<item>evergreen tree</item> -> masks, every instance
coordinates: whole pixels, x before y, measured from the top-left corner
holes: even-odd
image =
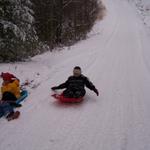
[[[36,48],[35,47],[37,39],[36,33],[33,26],[34,23],[33,12],[31,8],[32,7],[32,3],[28,0],[1,0],[0,3],[0,61],[16,61],[20,60],[36,53],[36,52],[32,50]]]

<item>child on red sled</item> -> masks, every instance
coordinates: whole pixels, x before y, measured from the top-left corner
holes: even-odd
[[[65,89],[63,92],[63,96],[69,98],[78,98],[82,97],[86,94],[85,87],[85,86],[96,93],[97,97],[99,94],[99,93],[97,89],[95,87],[91,81],[89,81],[89,79],[81,73],[81,68],[79,66],[75,66],[77,67],[74,67],[73,71],[73,75],[69,77],[67,81],[63,83],[58,86],[55,86],[51,88],[52,90]]]

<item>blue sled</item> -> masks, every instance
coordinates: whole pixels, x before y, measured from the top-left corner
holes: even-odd
[[[28,91],[24,90],[21,92],[21,96],[16,102],[17,104],[21,103],[28,95]]]

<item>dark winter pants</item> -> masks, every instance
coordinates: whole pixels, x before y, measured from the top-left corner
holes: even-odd
[[[72,98],[76,98],[83,97],[85,94],[85,90],[75,90],[71,89],[67,89],[64,91],[63,92],[64,97]]]
[[[17,99],[14,94],[13,94],[9,92],[5,92],[2,97],[2,101],[7,102],[12,106],[16,107],[19,105],[15,103],[17,102],[16,101]]]
[[[3,115],[4,116],[14,111],[12,106],[8,103],[6,102],[2,102],[4,103],[0,104],[0,119]]]
[[[14,111],[13,107],[14,103],[17,99],[13,94],[9,92],[5,92],[2,96],[2,101],[3,101],[0,105],[0,117],[1,117],[10,113]],[[13,102],[8,102],[11,101]]]

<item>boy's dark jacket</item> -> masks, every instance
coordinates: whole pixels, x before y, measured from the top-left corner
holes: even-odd
[[[71,76],[69,77],[67,81],[63,83],[58,86],[52,88],[53,90],[58,89],[64,89],[64,88],[75,91],[79,91],[84,90],[85,92],[85,86],[91,90],[92,90],[98,95],[97,93],[99,92],[97,90],[91,81],[89,81],[89,79],[85,76],[81,74],[79,77]]]

